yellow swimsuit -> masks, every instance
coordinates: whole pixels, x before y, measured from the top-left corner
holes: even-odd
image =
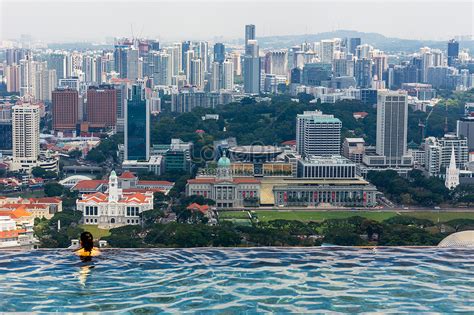
[[[85,251],[84,248],[77,250],[75,252],[78,256],[85,257],[92,257],[99,256],[100,254],[100,252],[98,248],[95,247],[91,250],[93,251]]]

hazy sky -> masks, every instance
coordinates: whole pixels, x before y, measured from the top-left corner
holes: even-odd
[[[110,0],[90,1],[46,1],[0,0],[0,40],[17,38],[22,34],[31,34],[35,39],[48,42],[84,40],[103,41],[107,36],[112,37],[131,36],[133,27],[134,36],[157,38],[163,41],[191,39],[243,38],[245,24],[254,23],[257,29],[257,36],[300,34],[315,33],[343,29],[380,33],[387,36],[414,39],[431,39],[444,40],[457,35],[468,35],[473,34],[474,1],[447,0],[443,1],[424,0],[410,1],[357,1],[353,0],[337,1],[291,1],[249,0],[241,1],[231,0],[209,1],[114,1]]]

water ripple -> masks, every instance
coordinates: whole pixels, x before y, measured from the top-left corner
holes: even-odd
[[[448,313],[455,312],[474,313],[474,250],[427,248],[242,248],[229,249],[202,248],[196,249],[106,250],[92,265],[84,265],[71,252],[64,250],[42,250],[30,252],[0,251],[0,312],[107,312],[118,311],[131,314],[176,313],[244,313],[249,314],[270,312],[281,313],[415,313]]]

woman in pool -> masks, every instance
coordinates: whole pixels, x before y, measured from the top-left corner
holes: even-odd
[[[100,252],[98,248],[94,247],[93,242],[93,235],[89,232],[83,232],[80,237],[80,242],[81,248],[75,252],[80,258],[82,262],[87,264],[81,265],[78,276],[80,282],[82,286],[86,286],[86,281],[91,270],[94,266],[90,264],[92,257],[100,255]]]
[[[98,248],[93,246],[93,237],[91,233],[89,232],[83,232],[80,237],[80,242],[81,248],[76,251],[77,256],[78,255],[82,258],[88,258],[100,255],[100,252]]]

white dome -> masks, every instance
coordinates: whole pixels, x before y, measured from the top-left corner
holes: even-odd
[[[441,241],[438,245],[438,247],[474,247],[474,230],[469,230],[471,231],[465,231],[454,233],[448,236]]]

